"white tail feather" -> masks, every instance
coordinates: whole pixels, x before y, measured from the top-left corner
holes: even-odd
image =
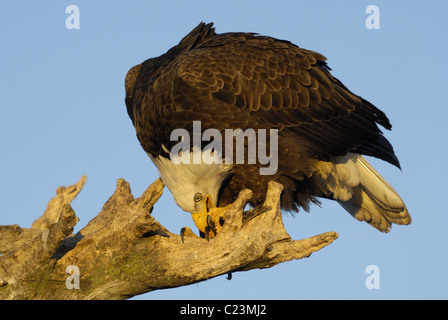
[[[354,217],[358,220],[365,221],[379,230],[385,232],[389,231],[392,223],[399,224],[411,224],[411,218],[404,203],[399,195],[375,169],[368,163],[364,157],[354,154],[349,154],[345,157],[337,159],[333,165],[335,169],[329,180],[328,174],[320,175],[320,184],[322,191],[327,194],[331,190],[332,195],[335,200]],[[351,174],[357,179],[350,179],[356,183],[348,183],[345,177],[339,176],[337,167],[342,163],[351,170]],[[341,186],[343,191],[339,194],[334,192],[337,188],[334,187],[335,184]]]

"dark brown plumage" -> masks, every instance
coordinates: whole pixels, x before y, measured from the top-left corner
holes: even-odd
[[[201,23],[168,52],[156,58],[149,59],[131,69],[126,77],[126,102],[128,113],[136,129],[137,136],[144,150],[153,157],[170,157],[162,145],[169,150],[176,142],[170,141],[170,133],[177,128],[184,128],[191,132],[193,121],[201,121],[202,129],[215,128],[222,132],[227,128],[279,129],[279,168],[274,176],[259,176],[260,163],[233,165],[231,176],[224,183],[221,189],[219,204],[224,205],[232,201],[241,189],[248,188],[254,191],[253,204],[257,205],[263,202],[268,180],[276,180],[283,184],[282,208],[295,211],[300,207],[309,210],[309,202],[318,202],[317,197],[323,197],[337,200],[356,218],[370,223],[381,231],[387,231],[393,223],[410,224],[410,216],[397,193],[383,184],[384,193],[395,199],[392,204],[384,196],[376,194],[375,187],[361,180],[357,185],[347,187],[335,163],[352,163],[359,169],[363,161],[357,155],[369,155],[385,160],[398,167],[399,163],[391,145],[383,135],[378,125],[391,130],[390,122],[384,113],[369,102],[354,94],[332,75],[323,55],[297,46],[289,42],[251,33],[232,33],[216,34],[211,24]],[[374,203],[383,203],[374,210],[362,208],[367,204],[363,194],[368,194]],[[393,219],[389,217],[388,208],[399,215]],[[331,187],[331,183],[342,187],[345,191],[336,191],[339,187]],[[345,202],[350,202],[353,197],[351,210]],[[373,211],[368,214],[362,211]]]

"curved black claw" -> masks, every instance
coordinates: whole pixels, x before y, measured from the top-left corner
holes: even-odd
[[[209,240],[209,234],[211,230],[212,229],[208,226],[206,226],[205,229],[205,237],[208,242]]]
[[[227,277],[226,279],[230,281],[231,279],[232,281],[232,273],[230,272],[228,272]]]
[[[211,231],[213,231],[216,235],[216,231],[214,223],[213,223],[211,215],[208,215],[207,218],[207,225]]]
[[[261,214],[271,210],[272,208],[269,206],[258,205],[258,206],[245,212],[243,212],[243,222],[246,222],[252,219]]]
[[[197,235],[188,227],[183,227],[180,232],[180,236],[183,244],[184,242],[184,237],[186,236],[190,237],[197,238]]]
[[[187,227],[183,227],[180,232],[180,235],[182,243],[184,243],[184,236],[187,229],[185,228]]]

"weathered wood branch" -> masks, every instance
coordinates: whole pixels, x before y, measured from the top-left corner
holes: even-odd
[[[172,233],[155,220],[150,211],[163,192],[163,183],[158,178],[138,199],[133,197],[128,183],[122,179],[118,180],[116,190],[103,207],[101,212],[76,234],[71,233],[78,220],[70,204],[85,184],[85,176],[73,186],[58,188],[56,197],[52,199],[42,217],[36,220],[30,229],[21,228],[17,225],[0,227],[0,278],[0,299],[124,299],[153,290],[183,286],[232,272],[250,270],[256,268],[268,268],[283,262],[306,257],[329,244],[337,238],[336,232],[329,232],[293,242],[284,228],[279,203],[282,186],[274,182],[270,183],[265,204],[270,210],[247,220],[243,211],[252,191],[243,190],[236,201],[225,209],[226,220],[220,233],[208,241],[200,238],[186,237],[183,244],[179,235]],[[66,271],[68,266],[76,266],[79,271],[79,289],[76,289],[76,274],[69,275]]]

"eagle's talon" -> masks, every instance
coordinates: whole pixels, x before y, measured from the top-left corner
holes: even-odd
[[[184,243],[184,237],[186,229],[187,228],[183,227],[180,232],[180,235],[182,243]]]
[[[182,243],[184,243],[184,237],[187,236],[196,238],[200,238],[188,227],[183,227],[180,232],[180,235]]]
[[[216,230],[215,225],[213,221],[213,219],[211,215],[207,215],[207,225],[210,229],[212,231],[216,234]]]
[[[246,222],[252,219],[261,214],[271,210],[272,208],[269,206],[268,206],[259,205],[254,208],[247,211],[243,212],[243,222]]]
[[[205,237],[208,242],[210,238],[210,232],[212,232],[211,228],[208,226],[206,226],[205,229]]]

